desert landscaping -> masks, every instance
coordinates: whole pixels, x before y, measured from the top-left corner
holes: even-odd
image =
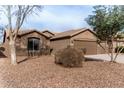
[[[124,87],[124,19],[124,6],[120,5],[97,5],[91,6],[87,5],[69,6],[61,5],[57,6],[35,5],[5,5],[0,7],[0,18],[1,22],[0,27],[0,87],[3,88],[120,88]],[[26,21],[29,21],[29,23],[25,24]]]
[[[25,57],[23,57],[19,56],[18,59],[19,64],[15,66],[11,64],[9,58],[1,58],[0,61],[0,87],[5,87],[10,88],[8,87],[25,88],[31,88],[35,87],[50,88],[50,87],[55,88],[66,88],[70,87],[79,88],[87,88],[93,87],[97,88],[97,87],[101,88],[106,87],[106,88],[111,87],[124,87],[124,64],[118,63],[105,62],[93,61],[89,61],[83,62],[83,66],[82,67],[72,68],[66,68],[60,65],[55,64],[54,61],[54,56],[42,56],[38,58],[32,58],[28,59]]]

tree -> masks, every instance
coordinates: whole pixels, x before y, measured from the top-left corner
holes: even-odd
[[[116,40],[120,39],[118,40],[123,39],[124,39],[124,32],[122,31],[123,32],[118,32],[115,37]]]
[[[0,27],[0,44],[2,44],[4,40],[4,29],[1,25]]]
[[[8,19],[7,30],[9,33],[9,41],[10,51],[11,59],[11,63],[15,65],[16,63],[17,65],[16,54],[16,48],[15,44],[18,32],[19,32],[21,27],[22,27],[23,24],[27,17],[28,19],[29,15],[36,14],[40,11],[42,10],[42,6],[32,5],[33,6],[27,5],[18,5],[12,6],[8,5],[6,6],[1,6],[2,8],[1,7],[2,12],[6,15],[7,19]]]
[[[113,42],[114,44],[115,37],[118,32],[123,30],[124,28],[124,19],[123,21],[124,15],[124,6],[104,6],[98,5],[100,6],[96,6],[92,7],[96,10],[92,12],[94,13],[93,15],[89,15],[87,19],[86,17],[86,22],[93,28],[97,35],[99,40],[97,41],[106,41],[106,42],[108,45],[110,52],[110,54],[108,53],[109,54],[111,58],[111,62],[113,62],[117,59],[114,56],[114,47]],[[103,48],[104,48],[104,49],[107,53],[109,51],[105,49],[102,45],[99,45]],[[99,44],[101,43],[99,42],[98,42]],[[116,56],[118,55],[117,53]]]

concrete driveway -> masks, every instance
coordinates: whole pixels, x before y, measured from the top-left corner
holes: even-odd
[[[110,55],[109,57],[108,54],[98,54],[96,55],[85,55],[86,58],[96,59],[97,60],[110,61],[111,57],[110,59]],[[124,63],[124,54],[119,54],[115,61],[119,63]],[[114,58],[115,56],[117,54],[114,54]]]

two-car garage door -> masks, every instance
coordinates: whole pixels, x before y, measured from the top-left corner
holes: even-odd
[[[81,49],[85,49],[86,51],[87,56],[89,54],[97,54],[97,45],[96,41],[92,41],[84,40],[75,40],[74,42],[74,46],[77,48]]]

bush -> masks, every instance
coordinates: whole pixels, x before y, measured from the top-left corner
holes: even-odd
[[[55,63],[58,64],[62,64],[61,60],[60,62],[60,57],[63,50],[60,50],[56,52],[55,55]]]
[[[5,48],[4,47],[0,47],[0,51],[4,52],[5,50]]]
[[[67,47],[69,48],[66,48],[57,52],[55,55],[55,63],[60,64],[61,64],[66,67],[81,67],[82,66],[82,62],[84,58],[84,56],[81,50],[76,49],[71,47]]]
[[[53,49],[49,46],[45,46],[47,47],[41,49],[40,52],[41,50],[42,55],[50,55],[51,54]]]
[[[121,50],[120,54],[121,53],[124,53],[124,46],[117,46],[115,49],[115,53],[116,53]],[[122,48],[123,48],[123,49],[122,50]]]

